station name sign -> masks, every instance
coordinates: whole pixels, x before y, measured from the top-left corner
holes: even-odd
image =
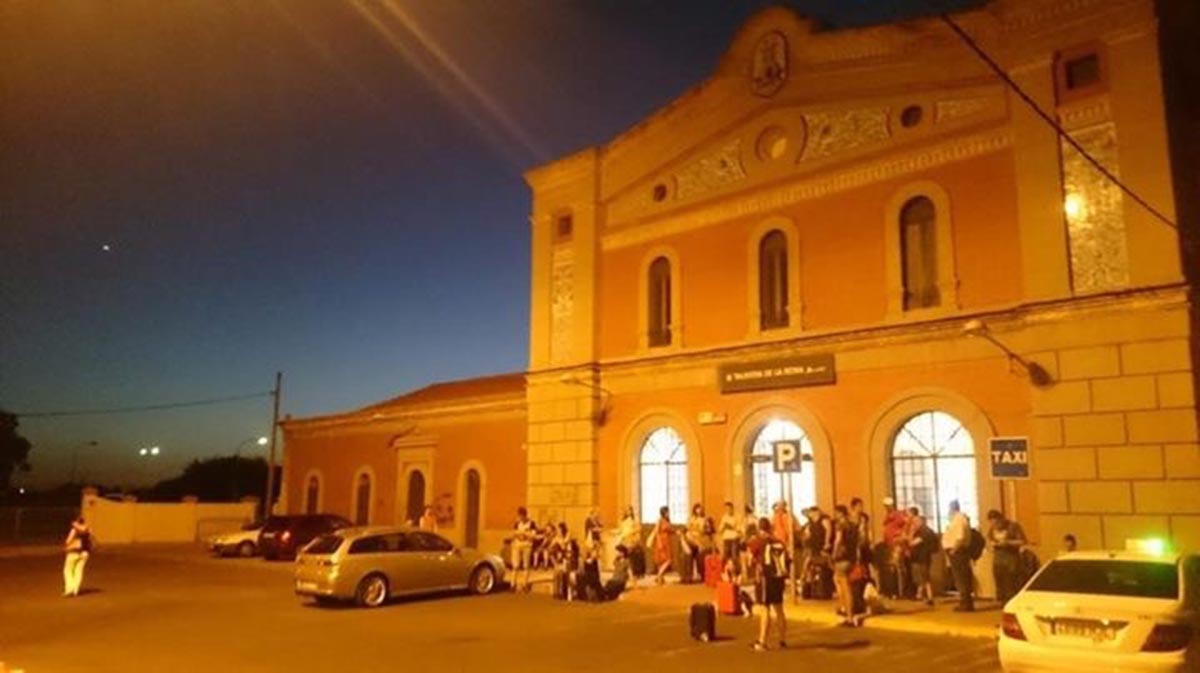
[[[835,360],[832,354],[815,355],[746,363],[735,363],[720,366],[718,374],[721,393],[727,393],[832,384],[836,382]]]

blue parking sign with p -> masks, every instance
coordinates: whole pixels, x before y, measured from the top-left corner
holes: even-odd
[[[783,473],[792,472],[800,472],[802,468],[802,458],[800,440],[780,440],[773,443],[774,466],[775,472]]]

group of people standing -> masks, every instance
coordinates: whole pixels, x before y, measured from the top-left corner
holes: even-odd
[[[933,563],[941,551],[959,598],[956,611],[974,610],[974,563],[987,545],[993,552],[993,569],[999,601],[1008,601],[1037,566],[1021,526],[994,509],[987,514],[987,534],[976,531],[956,500],[949,503],[945,527],[939,534],[918,507],[899,508],[891,497],[882,500],[884,515],[878,541],[862,499],[857,497],[827,513],[816,505],[803,509],[803,522],[792,514],[786,501],[774,503],[770,517],[758,517],[750,506],[738,513],[734,504],[726,501],[720,518],[709,517],[701,503],[694,504],[686,522],[672,522],[669,508],[662,507],[647,536],[632,506],[624,511],[614,533],[617,542],[613,577],[606,585],[609,595],[622,591],[629,580],[652,575],[656,584],[665,584],[667,572],[675,571],[683,583],[702,581],[714,568],[739,585],[754,584],[755,602],[764,605],[759,645],[764,648],[769,623],[779,620],[779,642],[784,642],[783,604],[789,579],[796,597],[834,600],[844,626],[860,626],[869,613],[883,610],[883,598],[917,600],[933,606]],[[527,590],[531,567],[566,567],[582,570],[593,564],[598,585],[602,524],[595,510],[586,521],[582,547],[570,535],[564,522],[540,530],[521,507],[514,527],[513,564],[517,571],[516,588]]]

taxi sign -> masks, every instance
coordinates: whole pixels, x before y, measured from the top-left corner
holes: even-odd
[[[1030,475],[1030,468],[1028,438],[1022,437],[996,437],[989,440],[989,461],[991,469],[991,475],[993,479],[1028,479]]]

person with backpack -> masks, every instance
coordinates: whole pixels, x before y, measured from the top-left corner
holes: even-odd
[[[1023,530],[1019,523],[1008,520],[1000,511],[992,509],[987,513],[988,525],[987,542],[993,552],[993,571],[996,588],[996,598],[1001,604],[1005,603],[1015,595],[1023,582],[1024,570],[1022,560],[1022,550],[1027,541]]]
[[[942,536],[942,547],[946,554],[956,589],[960,600],[953,610],[960,612],[974,612],[972,556],[972,531],[969,519],[962,511],[958,500],[952,500],[949,504],[949,522]]]
[[[759,578],[756,588],[756,601],[763,605],[760,620],[758,638],[752,646],[755,651],[765,651],[769,648],[766,643],[772,620],[773,613],[778,626],[779,648],[786,648],[786,616],[784,610],[784,597],[786,580],[789,574],[788,562],[789,558],[786,544],[772,532],[772,522],[765,517],[759,520],[757,535],[747,543]]]
[[[913,529],[907,538],[909,567],[915,592],[916,600],[924,600],[925,604],[931,608],[934,604],[931,577],[931,564],[932,558],[938,547],[937,535],[929,527],[924,517],[918,515],[913,516]]]

